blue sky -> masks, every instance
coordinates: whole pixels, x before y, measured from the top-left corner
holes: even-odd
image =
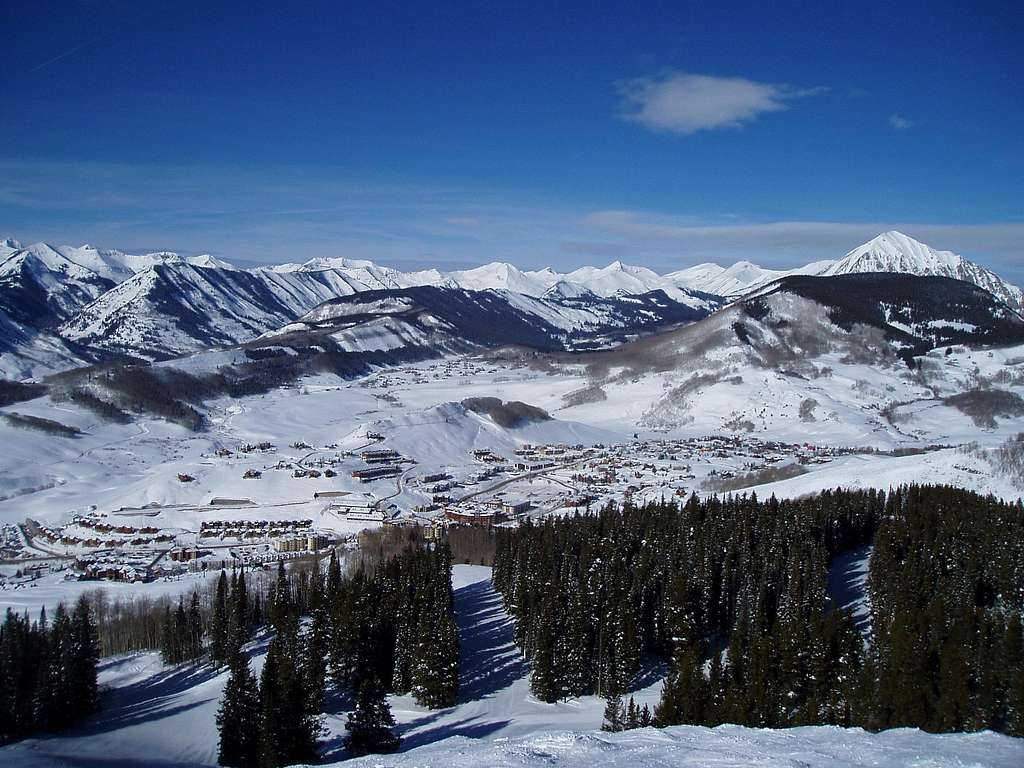
[[[208,252],[239,261],[282,261],[334,255],[370,258],[389,264],[459,266],[506,259],[522,266],[567,268],[619,258],[665,271],[708,260],[783,266],[839,255],[882,230],[896,227],[939,248],[954,249],[1024,282],[1024,14],[1016,3],[555,4],[437,3],[147,3],[8,0],[0,5],[6,47],[0,77],[0,233],[21,239]]]

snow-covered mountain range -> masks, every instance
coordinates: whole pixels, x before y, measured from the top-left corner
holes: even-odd
[[[824,276],[880,272],[946,277],[973,283],[985,289],[1018,312],[1024,307],[1024,294],[1020,288],[1004,280],[990,270],[949,251],[936,250],[898,231],[887,231],[850,251],[842,259],[817,261],[791,270],[766,269],[743,260],[727,268],[711,263],[699,265],[664,276],[677,284],[727,297],[741,297],[784,277],[795,275]]]
[[[510,307],[564,333],[585,333],[595,338],[610,332],[645,332],[685,319],[699,319],[731,300],[761,290],[784,277],[796,275],[831,276],[863,272],[888,272],[948,277],[977,284],[1019,313],[1024,299],[1021,290],[989,270],[948,251],[937,251],[899,232],[886,232],[837,260],[818,261],[792,270],[771,270],[743,261],[728,267],[705,264],[666,274],[616,261],[605,267],[584,267],[562,274],[550,268],[531,271],[498,262],[467,270],[444,272],[433,269],[406,272],[361,260],[334,258],[241,270],[209,255],[185,256],[170,252],[131,254],[88,246],[23,245],[15,240],[0,241],[0,318],[9,330],[0,349],[0,376],[23,377],[46,373],[111,353],[153,359],[174,356],[210,346],[242,343],[295,322],[325,302],[369,291],[394,291],[425,286],[452,291],[493,291]],[[623,311],[631,300],[645,312]]]

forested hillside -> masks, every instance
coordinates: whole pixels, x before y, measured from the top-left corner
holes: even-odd
[[[657,725],[734,723],[770,727],[817,724],[858,725],[873,729],[909,725],[935,731],[990,729],[1024,734],[1024,653],[1021,636],[1021,612],[1024,607],[1024,508],[953,488],[909,486],[889,492],[834,491],[799,500],[761,502],[754,496],[607,508],[596,516],[553,519],[498,533],[494,580],[516,622],[517,641],[533,661],[532,690],[547,702],[596,691],[610,700],[606,726],[614,730],[639,725],[652,718]],[[837,555],[861,545],[873,544],[868,590],[872,608],[870,637],[862,638],[848,612],[833,609],[827,598],[828,566]],[[656,658],[669,662],[669,673],[657,711],[648,714],[620,702],[643,663]]]

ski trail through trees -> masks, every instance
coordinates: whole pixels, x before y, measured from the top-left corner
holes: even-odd
[[[461,657],[460,703],[487,698],[526,676],[528,667],[514,644],[513,623],[503,607],[501,597],[490,582],[490,568],[478,567],[470,571],[471,577],[481,579],[456,587],[454,594],[456,615],[459,629]],[[460,569],[460,576],[465,572]]]

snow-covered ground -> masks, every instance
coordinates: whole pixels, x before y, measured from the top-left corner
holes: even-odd
[[[860,730],[817,727],[774,731],[725,726],[713,729],[688,727],[610,734],[598,733],[604,702],[596,696],[547,705],[529,695],[528,666],[513,645],[511,623],[489,581],[491,569],[457,564],[453,574],[462,656],[462,675],[459,705],[435,713],[416,706],[410,697],[392,697],[391,704],[404,741],[401,755],[366,758],[346,765],[385,766],[554,766],[573,768],[595,765],[777,767],[945,767],[1015,768],[1024,762],[1024,741],[991,733],[932,735],[906,728],[873,735]],[[154,653],[105,660],[102,665],[103,711],[68,733],[32,740],[0,749],[0,764],[36,768],[115,766],[215,766],[218,740],[214,719],[226,674],[207,667],[165,667]],[[325,764],[345,759],[342,743],[347,703],[340,697],[328,696],[327,734],[320,744]],[[633,694],[638,702],[655,704],[661,687],[656,673],[650,674]],[[254,670],[259,671],[265,651],[265,638],[250,645]]]
[[[913,730],[895,730],[874,735],[858,729],[808,727],[774,731],[726,725],[714,728],[683,726],[660,730],[650,728],[618,733],[547,731],[528,737],[482,743],[467,738],[451,738],[404,754],[381,757],[372,756],[342,763],[346,766],[385,766],[397,768],[425,768],[437,766],[458,766],[462,768],[505,768],[520,767],[591,768],[595,766],[642,766],[646,768],[913,768],[1016,768],[1024,759],[1024,745],[1021,741],[989,732],[976,734],[936,735]]]
[[[43,398],[7,407],[4,411],[57,420],[82,431],[77,438],[57,437],[0,423],[0,524],[21,525],[28,519],[57,528],[84,514],[111,526],[153,527],[174,538],[163,547],[194,545],[204,521],[310,521],[309,527],[343,539],[375,523],[342,517],[314,495],[323,491],[363,493],[405,512],[432,502],[433,491],[420,478],[440,472],[463,484],[449,493],[456,499],[504,482],[509,475],[490,481],[473,479],[484,468],[471,451],[489,449],[509,460],[525,444],[605,445],[620,478],[596,499],[620,499],[627,482],[642,486],[635,499],[651,499],[705,490],[709,472],[746,472],[745,463],[766,461],[754,448],[723,459],[715,449],[661,462],[654,472],[627,462],[655,460],[657,445],[640,460],[636,441],[691,439],[713,434],[768,441],[887,450],[941,444],[953,447],[905,456],[867,453],[841,454],[804,464],[804,473],[783,480],[736,489],[789,498],[837,487],[886,489],[907,482],[948,483],[1014,500],[1022,493],[978,455],[955,447],[974,440],[989,448],[1024,428],[1019,419],[999,418],[995,429],[978,428],[968,416],[934,398],[1003,376],[1020,393],[1024,347],[997,350],[936,352],[926,358],[933,370],[927,387],[900,369],[885,370],[834,359],[832,375],[801,379],[752,366],[678,396],[695,373],[675,370],[626,376],[623,369],[608,371],[601,398],[572,406],[572,395],[595,384],[581,365],[539,370],[525,365],[459,357],[382,370],[348,382],[325,374],[262,395],[213,401],[208,408],[209,428],[199,434],[148,416],[126,425],[105,423],[79,406]],[[0,577],[0,607],[37,608],[88,589],[57,572],[14,588]],[[579,465],[567,461],[565,467],[503,486],[510,497],[537,497],[537,514],[558,510],[556,496],[569,497]],[[548,411],[554,419],[507,428],[458,404],[469,396],[523,401]],[[358,452],[367,447],[389,448],[416,463],[403,464],[404,475],[362,484],[351,472],[363,466]],[[81,546],[36,538],[29,556],[76,556]],[[154,595],[173,590],[173,581],[109,586],[112,595],[133,592]],[[225,363],[225,353],[205,353],[183,363],[196,371]],[[335,477],[295,478],[293,468],[319,466],[332,466]],[[801,404],[812,395],[817,403],[808,419],[801,418]],[[880,411],[893,401],[902,402],[891,422]],[[230,541],[210,542],[217,557],[230,551]],[[9,577],[23,566],[20,562],[0,566],[0,576]],[[244,445],[273,443],[271,450],[242,452]],[[217,505],[215,499],[244,500],[243,505]],[[89,530],[76,528],[70,534],[88,539]],[[244,479],[248,471],[263,473],[259,479]]]

